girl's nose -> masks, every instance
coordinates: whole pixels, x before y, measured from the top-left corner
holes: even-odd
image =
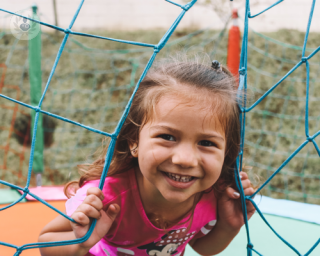
[[[172,163],[178,165],[179,165],[183,168],[188,168],[195,167],[198,165],[198,161],[197,156],[195,149],[190,146],[182,145],[178,148],[177,148],[172,157]]]

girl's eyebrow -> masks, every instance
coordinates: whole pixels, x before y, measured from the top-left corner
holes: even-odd
[[[180,131],[171,127],[163,125],[154,125],[156,126],[151,126],[150,129],[160,130],[161,129],[165,129],[171,132],[177,133],[181,132]]]
[[[155,130],[165,129],[173,133],[181,133],[180,131],[171,127],[163,125],[153,125],[155,126],[151,126],[150,129]],[[226,140],[223,137],[218,134],[214,133],[215,134],[207,134],[203,133],[205,134],[200,134],[201,136],[209,138],[215,138],[219,139],[223,141]]]

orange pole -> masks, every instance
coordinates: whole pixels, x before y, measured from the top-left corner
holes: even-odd
[[[238,73],[240,62],[240,39],[241,35],[240,34],[240,30],[238,24],[238,14],[237,9],[234,9],[232,15],[233,24],[229,31],[228,43],[227,64],[228,68],[232,74],[236,77],[238,77]]]

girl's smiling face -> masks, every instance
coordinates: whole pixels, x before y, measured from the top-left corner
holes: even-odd
[[[139,167],[142,176],[142,180],[139,184],[140,191],[151,194],[172,203],[181,203],[191,198],[196,194],[209,188],[217,181],[220,175],[224,161],[226,142],[225,134],[217,116],[213,115],[212,111],[206,101],[191,104],[181,97],[170,95],[164,95],[160,100],[156,106],[152,119],[144,125],[139,134],[139,143],[136,151],[133,151],[133,156],[138,157]],[[137,145],[132,145],[130,147],[132,151]]]

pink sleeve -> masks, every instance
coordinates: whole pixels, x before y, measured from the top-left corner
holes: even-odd
[[[73,213],[83,201],[85,199],[87,191],[90,187],[98,187],[99,185],[99,180],[94,180],[86,182],[81,188],[79,188],[76,192],[76,194],[67,200],[65,205],[66,207],[66,214],[70,217]]]

